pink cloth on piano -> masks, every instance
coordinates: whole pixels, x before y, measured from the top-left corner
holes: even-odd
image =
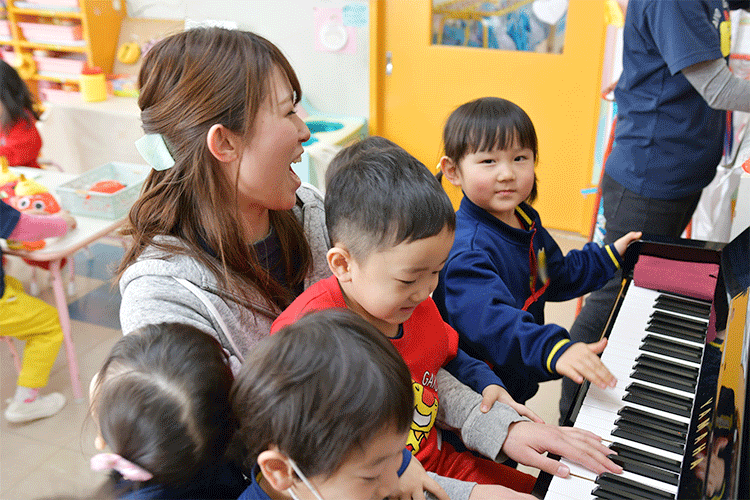
[[[715,288],[720,265],[713,263],[691,262],[679,261],[641,254],[634,268],[633,282],[639,287],[670,292],[686,296],[709,301],[713,300]]]

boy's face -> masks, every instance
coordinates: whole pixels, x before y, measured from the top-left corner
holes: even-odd
[[[434,236],[409,242],[404,242],[386,249],[374,251],[361,262],[351,259],[349,263],[349,280],[340,282],[348,307],[364,318],[389,337],[395,337],[398,331],[398,326],[409,318],[420,303],[427,299],[437,286],[438,276],[447,259],[454,240],[454,232],[445,227],[442,232]]]
[[[391,495],[397,487],[398,479],[397,472],[402,462],[402,454],[408,435],[407,433],[397,432],[390,425],[378,433],[363,447],[355,446],[335,473],[325,479],[318,477],[308,478],[323,500],[341,499],[344,492],[346,498],[352,500],[381,500]],[[307,499],[315,500],[315,495],[300,481],[295,484],[294,490],[301,500]]]

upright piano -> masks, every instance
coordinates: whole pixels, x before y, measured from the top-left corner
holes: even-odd
[[[749,308],[750,280],[750,227],[728,244],[683,240],[641,240],[630,245],[625,253],[621,288],[603,333],[609,340],[601,359],[619,380],[616,388],[604,390],[584,382],[566,418],[566,424],[596,433],[616,454],[609,456],[625,470],[622,474],[604,473],[599,476],[563,458],[572,474],[564,479],[540,473],[533,495],[548,500],[584,500],[746,499],[750,498],[750,465],[748,461],[750,442],[750,400],[747,396],[750,372],[748,364],[750,337]]]

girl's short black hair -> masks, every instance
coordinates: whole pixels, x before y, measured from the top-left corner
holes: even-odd
[[[532,150],[535,164],[538,160],[538,142],[534,125],[526,112],[513,102],[497,97],[484,97],[466,103],[455,109],[448,118],[443,133],[444,154],[457,165],[465,155],[496,148],[509,149],[517,141],[520,146]],[[531,204],[537,197],[537,181],[535,176],[533,189],[527,200]]]
[[[369,137],[340,151],[332,161],[335,168],[326,188],[325,201],[326,222],[331,244],[343,243],[355,258],[363,260],[374,250],[422,239],[440,234],[446,228],[455,231],[455,213],[449,198],[431,172],[418,160],[398,145],[381,137]]]
[[[229,400],[233,377],[226,352],[215,338],[189,325],[173,323],[165,323],[141,328],[116,341],[99,372],[92,399],[92,411],[103,439],[111,450],[151,473],[155,484],[176,486],[184,485],[194,478],[197,472],[222,456],[236,427]]]
[[[403,359],[389,340],[373,326],[351,311],[344,309],[331,309],[305,315],[295,323],[260,341],[247,356],[232,391],[232,407],[240,424],[231,449],[243,458],[243,468],[249,472],[255,465],[259,454],[273,445],[296,463],[307,477],[328,477],[339,469],[354,446],[366,446],[377,432],[387,428],[406,433],[412,421],[414,398],[410,373]]]
[[[25,83],[20,77],[15,69],[4,61],[0,60],[0,102],[3,108],[0,118],[0,129],[7,131],[20,120],[24,120],[32,123],[40,117],[34,108],[34,101],[31,92]]]

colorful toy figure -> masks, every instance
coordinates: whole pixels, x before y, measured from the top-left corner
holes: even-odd
[[[20,211],[40,211],[52,214],[59,212],[61,209],[57,201],[47,188],[33,180],[27,179],[21,174],[13,190],[13,194],[7,198],[2,199],[4,201]],[[37,250],[45,247],[46,244],[44,240],[32,242],[16,242],[8,241],[9,247],[17,249],[22,248],[29,251]]]

